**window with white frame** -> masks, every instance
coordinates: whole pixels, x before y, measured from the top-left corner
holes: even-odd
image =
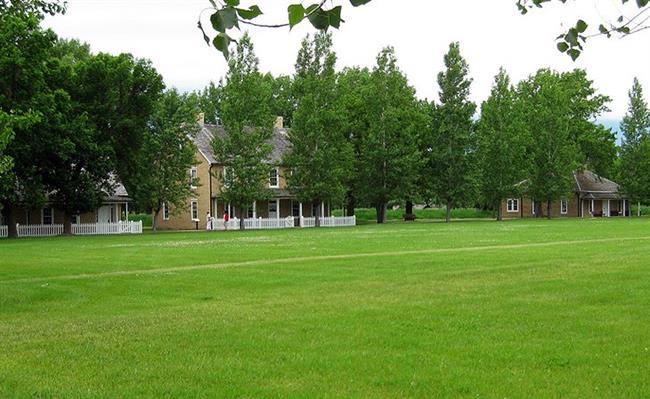
[[[278,168],[275,168],[270,171],[269,176],[269,187],[272,188],[279,188],[279,172]]]
[[[54,215],[53,208],[49,207],[45,208],[43,208],[42,213],[42,223],[46,225],[50,225],[53,224]]]
[[[561,214],[563,214],[563,215],[568,213],[568,202],[566,199],[562,199],[564,200],[561,200]]]
[[[190,185],[193,189],[197,188],[198,176],[198,171],[197,167],[192,167],[190,170]]]
[[[515,213],[519,211],[519,200],[517,199],[507,199],[507,212],[511,213]]]
[[[165,202],[163,202],[162,206],[163,220],[169,220],[169,208],[167,203]]]
[[[198,201],[196,200],[192,200],[191,203],[191,217],[192,221],[199,221],[199,216]]]

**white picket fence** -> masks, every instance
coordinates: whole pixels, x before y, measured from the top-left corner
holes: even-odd
[[[100,235],[123,234],[141,234],[143,230],[142,221],[136,221],[138,222],[131,221],[125,222],[122,221],[114,223],[100,223],[78,224],[72,225],[72,235]]]
[[[356,226],[356,215],[351,217],[321,217],[319,221],[321,227],[347,227]],[[310,228],[315,227],[315,217],[302,217],[300,220],[300,226],[304,228]]]
[[[356,226],[356,215],[351,217],[327,217],[321,218],[320,223],[321,227],[345,227]]]
[[[282,229],[295,227],[295,218],[290,216],[289,217],[277,219],[275,218],[248,218],[244,219],[244,226],[246,230]],[[356,225],[356,216],[351,217],[326,217],[320,218],[320,225],[323,227],[347,227]],[[240,230],[240,219],[236,218],[232,218],[226,223],[222,220],[213,220],[212,230]],[[307,228],[315,227],[315,217],[300,217],[300,227]]]
[[[143,230],[142,221],[136,222],[131,221],[127,222],[105,223],[96,223],[72,224],[72,235],[101,235],[124,234],[141,234]],[[23,225],[17,224],[18,237],[38,237],[55,236],[63,234],[63,224],[37,225]],[[0,237],[8,237],[8,226],[0,226]]]

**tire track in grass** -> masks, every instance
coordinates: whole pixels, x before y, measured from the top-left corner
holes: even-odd
[[[85,273],[68,275],[0,280],[0,284],[5,283],[36,283],[56,281],[107,278],[125,276],[159,274],[189,271],[272,265],[316,261],[339,260],[380,257],[449,253],[455,253],[538,248],[584,244],[639,241],[650,241],[650,236],[642,236],[640,237],[624,237],[544,242],[536,243],[513,244],[427,249],[360,253],[310,256],[270,259],[263,259],[247,261],[171,267],[163,268],[117,271],[94,273]]]

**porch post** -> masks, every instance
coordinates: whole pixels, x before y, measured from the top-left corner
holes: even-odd
[[[592,199],[591,202],[591,216],[593,217],[595,210],[595,200]]]
[[[280,198],[276,199],[276,219],[280,219]]]
[[[303,205],[301,201],[299,204],[299,217],[302,218],[303,216]]]
[[[129,211],[128,202],[126,202],[125,205],[125,209],[126,219],[125,221],[129,222]]]
[[[324,210],[325,210],[324,206],[324,202],[321,202],[321,214],[320,212],[321,217],[325,217],[325,213]]]
[[[257,218],[256,207],[256,201],[254,201],[253,204],[253,218],[255,219]]]
[[[638,208],[637,206],[638,212],[638,217],[642,216],[641,215],[641,204],[639,200],[638,204]]]
[[[622,201],[622,205],[623,217],[626,217],[626,201],[624,198]]]
[[[607,201],[607,217],[611,217],[611,203],[609,199]]]

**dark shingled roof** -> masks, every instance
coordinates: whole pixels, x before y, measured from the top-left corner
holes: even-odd
[[[612,181],[585,169],[584,171],[574,172],[574,176],[576,184],[575,190],[583,196],[592,196],[595,198],[611,196],[618,196],[619,192],[619,185]]]
[[[206,159],[212,164],[216,164],[221,163],[216,158],[212,146],[212,141],[214,137],[224,137],[226,133],[223,126],[217,125],[205,124],[193,139],[199,150]],[[288,129],[280,128],[275,128],[273,136],[271,140],[271,144],[273,148],[271,155],[267,162],[273,164],[281,164],[284,157],[290,150],[291,146],[288,136]]]
[[[585,170],[581,171],[577,171],[573,173],[575,183],[573,191],[578,194],[582,199],[618,199],[625,198],[623,194],[619,192],[619,185],[616,183],[610,180],[600,176],[589,170]],[[526,179],[516,184],[515,187],[519,188],[520,190],[527,191],[530,180]]]

